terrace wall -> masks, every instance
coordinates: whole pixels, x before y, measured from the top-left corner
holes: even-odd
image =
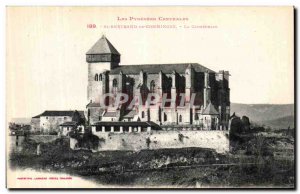
[[[152,132],[132,133],[122,133],[100,132],[93,133],[104,141],[100,141],[99,147],[97,151],[108,150],[134,150],[136,151],[144,149],[150,149],[173,148],[178,148],[195,147],[208,148],[215,149],[219,153],[224,153],[229,151],[229,131],[150,131]],[[72,145],[73,149],[76,145]]]

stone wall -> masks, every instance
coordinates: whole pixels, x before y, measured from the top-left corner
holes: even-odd
[[[99,103],[100,101],[100,97],[103,91],[103,87],[102,83],[104,82],[104,78],[101,82],[98,78],[98,81],[95,80],[95,76],[97,73],[98,77],[100,73],[101,75],[104,71],[109,70],[110,70],[111,63],[109,62],[105,62],[107,63],[89,63],[88,66],[88,82],[87,93],[88,101],[89,103],[91,99],[93,103],[94,102]],[[102,76],[104,76],[103,74]]]
[[[228,131],[157,131],[137,133],[121,133],[99,132],[94,132],[94,134],[105,141],[100,141],[100,145],[97,151],[106,150],[133,150],[137,151],[143,149],[150,149],[173,148],[196,147],[209,148],[215,149],[218,153],[224,153],[229,151],[229,142]],[[71,146],[74,147],[74,145]]]
[[[40,128],[42,132],[51,132],[56,131],[57,133],[59,129],[59,125],[65,122],[67,122],[72,121],[72,117],[68,116],[41,116],[40,119]]]
[[[31,131],[33,132],[40,131],[40,118],[32,118],[31,121],[30,125],[31,123]]]

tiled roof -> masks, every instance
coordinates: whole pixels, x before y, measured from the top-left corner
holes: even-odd
[[[66,122],[59,125],[61,126],[76,126],[76,122],[72,121],[70,122]]]
[[[58,111],[54,110],[56,111],[44,111],[43,113],[33,117],[31,118],[40,118],[42,116],[68,116],[72,117],[75,111]],[[81,116],[84,117],[84,111],[78,111]]]
[[[92,46],[92,48],[85,54],[113,54],[120,55],[120,54],[109,41],[104,35]]]
[[[40,118],[41,113],[40,115],[39,113],[39,115],[37,115],[31,118]]]
[[[205,115],[219,115],[218,111],[217,111],[211,103],[209,103],[205,109],[202,114]]]
[[[141,71],[152,74],[158,74],[161,70],[164,74],[165,73],[171,74],[174,71],[181,74],[185,73],[185,71],[189,66],[193,68],[196,72],[205,72],[207,71],[211,73],[215,73],[215,72],[197,63],[179,63],[175,64],[155,64],[135,65],[122,65],[115,68],[110,71],[110,74],[118,74],[122,71],[125,74],[139,74],[140,72]]]

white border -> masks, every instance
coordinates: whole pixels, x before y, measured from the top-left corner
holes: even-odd
[[[184,0],[186,1],[178,0],[167,1],[165,0],[153,0],[149,1],[143,0],[104,0],[100,1],[86,0],[64,0],[66,1],[58,0],[45,1],[37,0],[29,0],[25,1],[17,0],[2,0],[0,3],[0,52],[2,57],[0,57],[0,86],[1,92],[0,99],[1,105],[0,114],[0,118],[1,128],[2,132],[0,136],[0,156],[2,156],[0,162],[1,175],[0,184],[0,189],[1,193],[6,193],[10,192],[6,188],[6,179],[5,154],[5,130],[5,117],[6,113],[5,88],[6,84],[5,80],[5,57],[6,53],[5,46],[5,36],[6,14],[5,10],[6,6],[174,6],[178,5],[187,6],[191,6],[195,5],[202,6],[270,6],[289,5],[293,5],[299,9],[300,1],[294,0],[247,0],[242,1],[240,0],[204,0],[200,1],[192,0]],[[211,191],[198,191],[196,192],[206,193]],[[70,191],[73,193],[78,193],[83,191]],[[297,140],[299,140],[299,132],[297,132]],[[14,193],[25,192],[23,191],[14,191]],[[299,92],[299,83],[297,83],[297,89]],[[123,191],[113,191],[118,193],[125,192]],[[299,51],[297,48],[297,53],[294,54],[298,56]],[[299,102],[299,98],[297,98],[298,105],[297,108],[298,110]],[[35,193],[41,193],[46,191],[38,191]],[[299,149],[297,149],[297,154],[299,157]],[[189,191],[180,191],[180,193],[184,193]],[[216,192],[227,192],[225,191],[213,191]],[[299,24],[299,20],[297,20],[297,27]],[[260,191],[257,193],[262,193],[266,191]],[[60,193],[64,191],[55,191]],[[297,118],[297,124],[299,121],[297,116]],[[297,180],[300,178],[297,175]],[[136,191],[139,192],[146,192],[144,191]],[[299,67],[297,73],[299,73]],[[299,181],[297,181],[299,187]],[[175,192],[173,191],[167,191],[170,192]],[[296,42],[295,46],[298,44]],[[298,128],[298,124],[296,128]]]

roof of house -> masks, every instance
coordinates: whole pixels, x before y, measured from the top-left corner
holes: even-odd
[[[210,103],[209,103],[205,109],[202,114],[205,115],[219,115],[218,111],[216,110],[214,106]]]
[[[39,113],[39,115],[37,115],[31,118],[40,118],[41,113],[40,115]]]
[[[89,50],[86,54],[88,55],[91,54],[113,54],[120,55],[120,54],[114,47],[107,38],[103,35]]]
[[[161,71],[164,73],[170,74],[176,71],[177,73],[184,74],[187,68],[191,67],[192,68],[197,72],[204,72],[215,73],[214,71],[203,66],[197,63],[178,63],[174,64],[153,64],[133,65],[122,65],[115,68],[110,71],[110,74],[119,74],[122,70],[122,73],[127,74],[138,74],[142,71],[151,74],[157,74]]]
[[[76,126],[76,122],[72,121],[68,122],[66,122],[59,125],[61,126]]]
[[[42,116],[68,116],[72,117],[75,111],[59,111],[56,110],[52,111],[45,111],[42,113],[36,116],[32,117],[33,118],[40,118]],[[83,116],[84,118],[84,111],[78,111],[82,118]]]

